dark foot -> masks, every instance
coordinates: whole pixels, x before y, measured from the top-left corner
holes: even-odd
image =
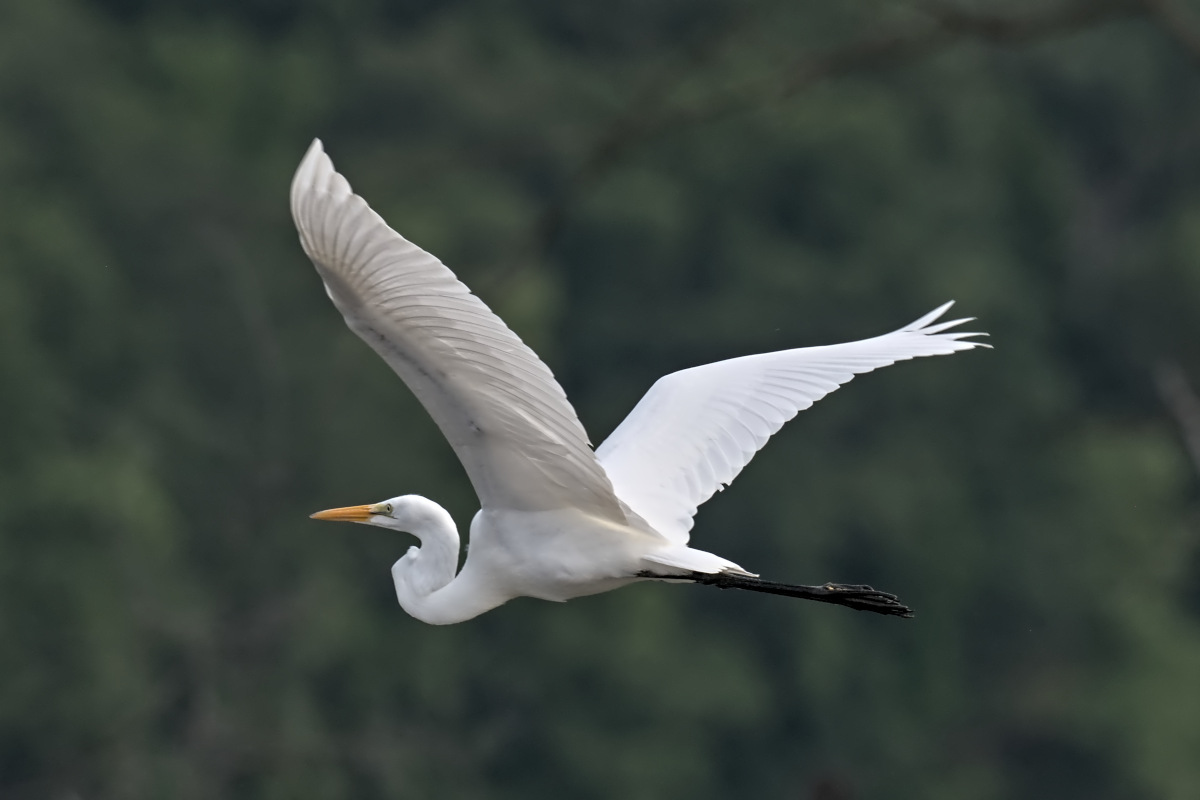
[[[813,590],[810,599],[841,605],[857,610],[871,611],[877,613],[911,618],[914,614],[910,608],[899,602],[896,595],[874,589],[868,585],[856,585],[827,583],[821,586],[805,587]]]

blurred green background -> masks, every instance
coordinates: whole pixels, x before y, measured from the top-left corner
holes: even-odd
[[[0,5],[0,790],[2,798],[797,798],[801,799],[1200,798],[1200,299],[1200,8],[1184,0],[978,2],[651,0],[483,0],[8,0]],[[870,582],[916,607],[914,621],[701,587],[643,585],[562,605],[520,600],[463,625],[435,629],[407,617],[395,603],[388,567],[411,542],[382,530],[309,522],[309,511],[418,492],[447,505],[464,528],[476,507],[471,487],[436,428],[398,380],[342,323],[298,245],[286,204],[291,172],[315,135],[355,186],[393,225],[455,269],[554,368],[598,443],[661,373],[731,355],[866,337],[899,327],[951,297],[990,334],[997,349],[905,364],[859,379],[796,419],[698,518],[693,541],[777,580]]]

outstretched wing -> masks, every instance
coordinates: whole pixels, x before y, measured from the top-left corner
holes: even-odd
[[[953,303],[947,303],[908,326],[882,336],[843,344],[796,349],[742,357],[679,371],[659,379],[628,416],[596,451],[619,498],[666,538],[686,544],[697,507],[731,482],[767,440],[795,415],[859,374],[915,357],[942,355],[983,345],[963,338],[983,334],[945,331],[969,320],[963,319],[933,324]]]
[[[531,511],[573,507],[620,522],[625,519],[606,474],[597,461],[576,414],[548,367],[439,260],[409,242],[387,225],[334,169],[319,140],[314,141],[298,168],[291,187],[291,208],[304,250],[316,266],[329,295],[352,331],[369,344],[407,384],[440,428],[464,466],[484,507]]]

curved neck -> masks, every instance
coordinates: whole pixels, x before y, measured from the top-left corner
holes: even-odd
[[[470,619],[505,602],[509,598],[500,596],[484,581],[478,580],[468,561],[461,573],[456,576],[460,544],[460,538],[452,518],[439,506],[429,503],[433,507],[419,525],[408,525],[409,531],[421,541],[421,547],[413,547],[392,566],[392,574],[399,603],[408,614],[428,624],[452,624]]]

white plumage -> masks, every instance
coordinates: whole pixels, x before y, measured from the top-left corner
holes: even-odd
[[[455,574],[461,541],[449,515],[432,501],[410,495],[375,504],[322,511],[313,517],[368,523],[410,532],[422,541],[392,566],[398,599],[408,613],[435,625],[463,621],[520,595],[560,601],[647,579],[683,580],[797,596],[893,614],[909,612],[893,596],[861,586],[804,587],[764,582],[724,558],[686,546],[697,507],[730,482],[785,421],[857,375],[913,357],[948,354],[980,345],[965,338],[981,334],[946,331],[966,320],[936,323],[950,302],[898,331],[862,341],[747,356],[680,371],[660,379],[594,454],[576,414],[547,366],[440,262],[390,228],[333,168],[318,139],[309,149],[292,180],[291,207],[302,245],[347,324],[393,368],[429,412],[464,465],[482,506],[471,525],[471,545],[461,573]]]
[[[294,177],[291,194],[292,209],[303,247],[319,271],[329,295],[351,329],[379,353],[412,390],[441,429],[465,467],[483,506],[525,511],[573,507],[618,520],[621,514],[609,481],[590,448],[582,425],[547,366],[438,259],[407,241],[384,222],[335,170],[318,140],[313,143]]]
[[[885,335],[844,344],[804,348],[747,356],[682,370],[660,378],[596,452],[618,496],[654,528],[673,541],[686,545],[697,507],[729,484],[773,434],[795,415],[858,375],[914,357],[946,354],[973,348],[979,343],[962,340],[978,334],[967,332],[942,333],[967,319],[932,324],[953,304],[947,303],[906,327]]]

